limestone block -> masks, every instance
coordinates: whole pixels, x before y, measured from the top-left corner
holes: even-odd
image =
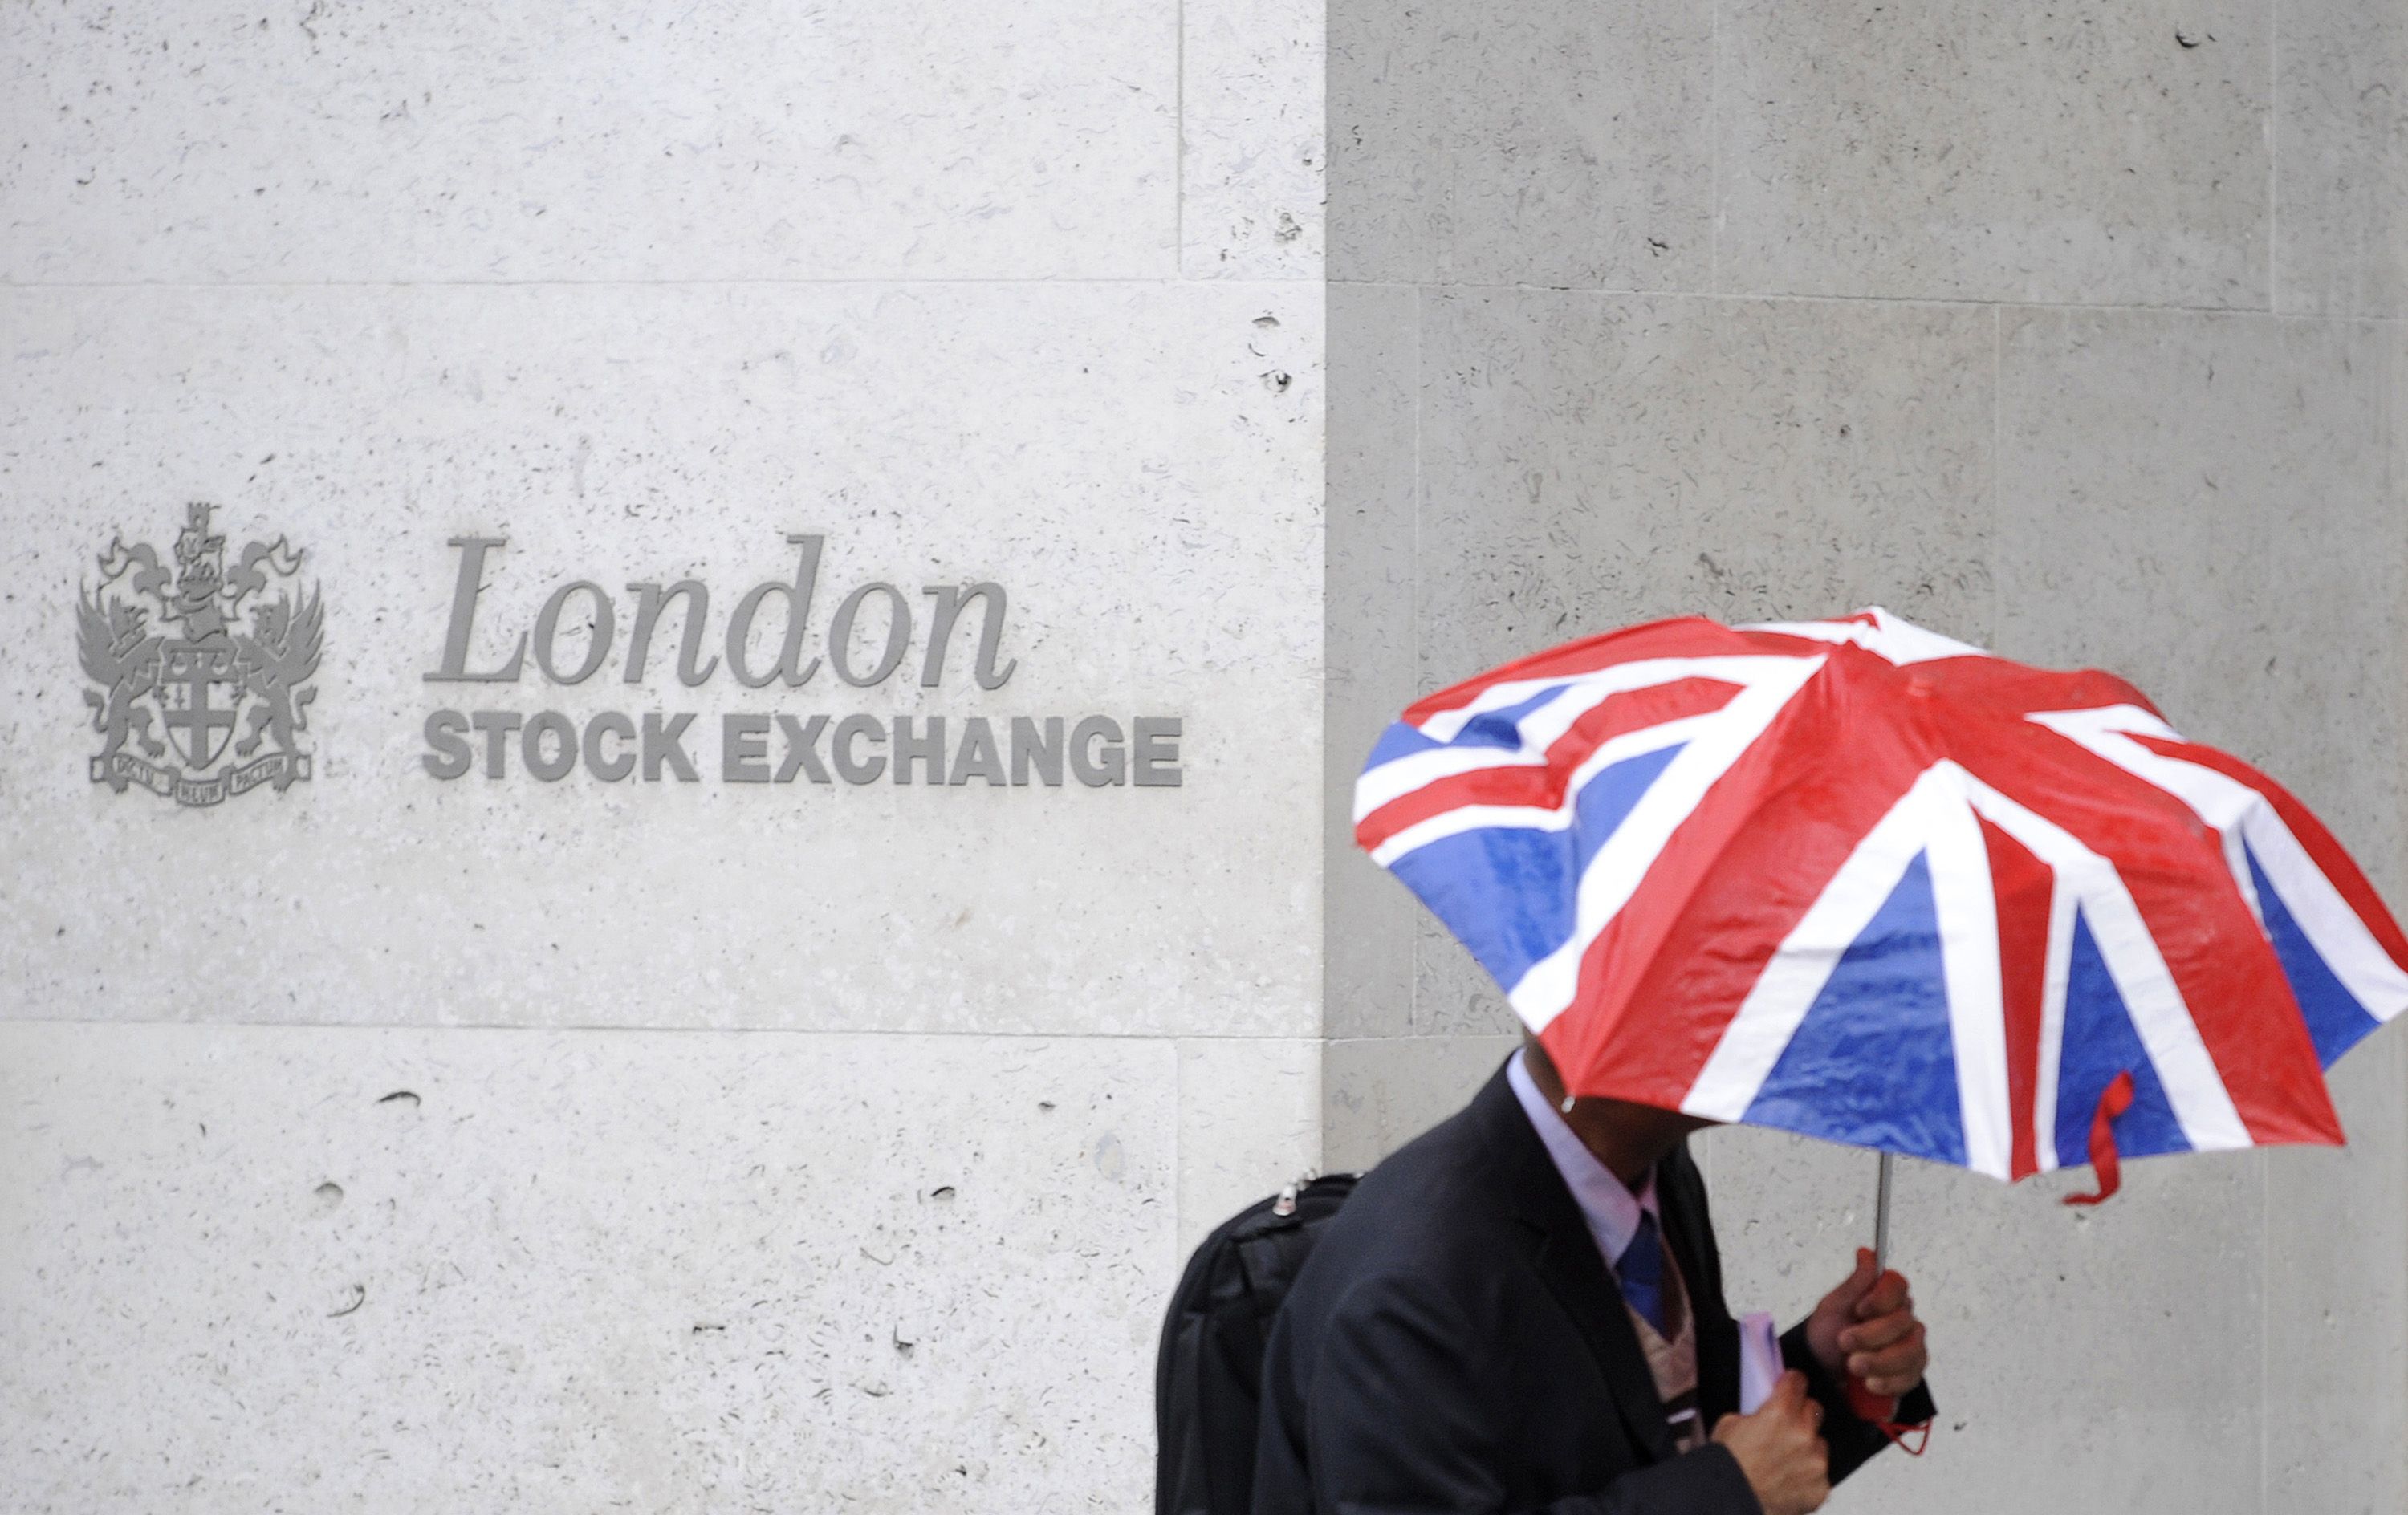
[[[1727,622],[1835,614],[1875,603],[1931,628],[1981,642],[1988,626],[1993,332],[1987,312],[1926,307],[1484,291],[1434,294],[1426,306],[1422,352],[1421,684],[1432,690],[1549,645],[1657,617],[1699,613]]]
[[[2265,307],[2268,298],[2270,8],[2247,0],[2157,0],[2117,7],[1810,6],[1741,0],[1721,9],[1716,289],[1728,293]]]
[[[1144,1040],[20,1024],[0,1032],[0,1453],[10,1508],[108,1510],[733,1508],[1018,1509],[1140,1507],[1150,1486],[1152,1351],[1174,1259],[1178,1059],[1172,1044]]]
[[[1245,1207],[1321,1168],[1321,1044],[1317,1039],[1186,1038],[1179,1042],[1179,1257],[1182,1263],[1213,1228]]]
[[[446,288],[3,293],[13,401],[0,420],[16,594],[1,601],[0,835],[14,858],[0,933],[9,1017],[1293,1035],[1318,1031],[1320,299],[1291,285]],[[113,537],[171,543],[189,499],[215,500],[230,540],[289,538],[328,606],[310,781],[200,811],[94,784],[75,607]],[[1002,741],[1012,718],[1180,718],[1180,787],[997,782],[953,765],[962,783],[896,782],[724,782],[726,715],[898,722],[986,722]],[[523,718],[691,713],[695,781],[535,777],[505,739],[503,778],[430,776],[429,715],[488,707]],[[562,587],[584,579],[617,607],[608,666],[580,683],[437,684],[461,561],[448,538],[495,536],[465,667],[494,671]],[[738,686],[723,638],[738,596],[798,575],[796,532],[824,536],[802,688]],[[694,687],[663,628],[639,683],[624,681],[638,584],[691,578],[710,593]],[[958,630],[938,686],[924,685],[931,584],[1007,589],[994,690],[974,679],[976,634]],[[865,674],[896,602],[917,620],[907,657],[874,686],[844,683],[827,636],[841,598],[883,581],[846,665]],[[582,661],[597,617],[579,592],[553,666]]]
[[[1324,893],[1328,920],[1324,1012],[1326,1034],[1345,1037],[1410,1030],[1415,906],[1408,891],[1365,857],[1354,842],[1353,796],[1354,780],[1380,735],[1422,692],[1416,682],[1416,581],[1418,293],[1411,288],[1339,284],[1328,294],[1329,390],[1325,659],[1326,757]]]
[[[0,234],[0,271],[7,279],[249,281],[1168,277],[1177,267],[1178,6],[1157,0],[1061,6],[838,5],[797,7],[710,5],[464,11],[449,6],[239,7],[219,3],[139,12],[79,2],[10,12],[0,51],[22,64],[0,110],[11,210]]]
[[[2133,680],[2184,733],[2262,765],[2324,818],[2396,906],[2408,902],[2398,765],[2386,758],[2399,743],[2403,666],[2401,575],[2408,566],[2408,510],[2392,450],[2401,427],[2394,397],[2403,351],[2396,333],[2370,324],[2184,313],[2033,312],[2006,318],[2001,362],[1998,651],[2043,665],[2103,665]]]
[[[2273,264],[2275,309],[2286,312],[2400,317],[2408,314],[2408,14],[2396,6],[2347,0],[2286,0],[2276,11],[2278,75],[2275,81]]]
[[[1182,7],[1181,273],[1187,278],[1319,279],[1323,268],[1326,151],[1324,142],[1325,20],[1322,0],[1191,0]]]
[[[2408,1120],[2401,1092],[2408,1086],[2408,1048],[2395,1028],[2370,1038],[2332,1069],[2328,1081],[2350,1144],[2344,1149],[2277,1149],[2266,1156],[2265,1479],[2267,1509],[2386,1510],[2408,1505],[2408,1447],[2397,1434],[2408,1381],[2408,1283],[2399,1260],[2408,1253],[2408,1219],[2398,1200],[2408,1167]]]
[[[1324,1163],[1327,1171],[1364,1171],[1427,1128],[1462,1108],[1521,1041],[1517,1036],[1392,1036],[1328,1041],[1324,1053]]]
[[[1331,274],[1340,280],[1542,285],[1649,290],[1705,288],[1711,242],[1713,7],[1702,0],[1613,0],[1588,5],[1550,1],[1508,8],[1340,4],[1330,7]]]
[[[1437,918],[1415,899],[1412,908],[1414,927],[1413,995],[1412,1006],[1412,1034],[1422,1036],[1521,1036],[1522,1024],[1507,1002],[1503,989]],[[1400,890],[1405,886],[1391,879],[1391,886]]]

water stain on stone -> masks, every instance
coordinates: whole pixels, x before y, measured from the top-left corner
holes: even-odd
[[[337,1184],[332,1181],[321,1183],[313,1192],[313,1196],[322,1211],[331,1211],[340,1206],[345,1197],[345,1191]]]
[[[1096,1143],[1094,1153],[1094,1162],[1098,1172],[1107,1179],[1117,1181],[1124,1176],[1125,1169],[1125,1159],[1122,1145],[1115,1135],[1107,1133]]]
[[[405,1102],[411,1107],[417,1107],[422,1104],[421,1097],[414,1092],[408,1090],[397,1090],[380,1098],[377,1102],[380,1106]]]

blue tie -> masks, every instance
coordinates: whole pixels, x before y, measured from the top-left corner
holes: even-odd
[[[1661,1336],[1666,1336],[1666,1320],[1662,1286],[1663,1254],[1655,1215],[1642,1209],[1637,1230],[1615,1265],[1624,1299]]]

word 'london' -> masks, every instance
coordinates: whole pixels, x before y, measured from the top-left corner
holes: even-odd
[[[745,711],[720,716],[717,775],[729,783],[872,783],[882,779],[935,785],[1062,785],[1066,772],[1087,787],[1180,787],[1179,717],[1135,717],[1126,731],[1111,716],[1011,718],[1001,735],[987,717],[968,716],[950,738],[947,718]],[[803,660],[824,536],[789,534],[797,560],[794,579],[759,583],[735,604],[720,651],[705,655],[710,593],[699,579],[629,584],[633,604],[621,674],[624,684],[642,684],[662,621],[673,607],[680,613],[675,671],[681,685],[698,688],[724,667],[744,689],[803,688],[826,665],[845,686],[874,688],[902,668],[916,634],[911,601],[891,582],[866,583],[844,597],[829,622],[823,654]],[[425,719],[423,768],[437,779],[457,779],[480,765],[487,779],[503,779],[515,765],[540,781],[563,780],[580,765],[595,780],[697,781],[695,712],[604,710],[579,721],[559,710],[442,708]],[[485,670],[468,666],[488,556],[506,537],[451,538],[461,558],[439,668],[423,676],[432,684],[517,684],[530,657],[547,681],[572,688],[600,674],[618,644],[619,607],[599,583],[578,579],[556,588],[506,660]],[[928,626],[918,675],[921,686],[940,687],[956,626],[975,604],[981,612],[972,675],[982,691],[1001,690],[1018,667],[1016,659],[996,666],[1009,598],[1001,584],[926,586]],[[856,626],[872,598],[883,601],[886,632],[877,660],[866,668],[855,666]],[[573,665],[563,666],[563,618],[585,631]],[[775,659],[763,667],[756,657],[756,624],[778,635]],[[774,599],[783,626],[768,618]]]

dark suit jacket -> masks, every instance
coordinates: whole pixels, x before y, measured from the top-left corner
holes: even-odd
[[[1542,1510],[1559,1515],[1756,1515],[1760,1509],[1733,1456],[1715,1444],[1677,1455],[1638,1337],[1584,1220],[1500,1070],[1464,1110],[1407,1146],[1368,1175],[1320,1238],[1275,1322],[1265,1362],[1254,1515],[1461,1515]],[[1659,1165],[1656,1179],[1665,1235],[1688,1286],[1697,1329],[1701,1414],[1708,1425],[1738,1407],[1738,1329],[1727,1309],[1702,1181],[1684,1147]],[[1822,1404],[1834,1482],[1887,1444],[1884,1435],[1848,1411],[1840,1388],[1805,1348],[1802,1324],[1783,1339],[1784,1353]],[[1929,1414],[1928,1394],[1919,1388],[1901,1410],[1908,1421]]]

